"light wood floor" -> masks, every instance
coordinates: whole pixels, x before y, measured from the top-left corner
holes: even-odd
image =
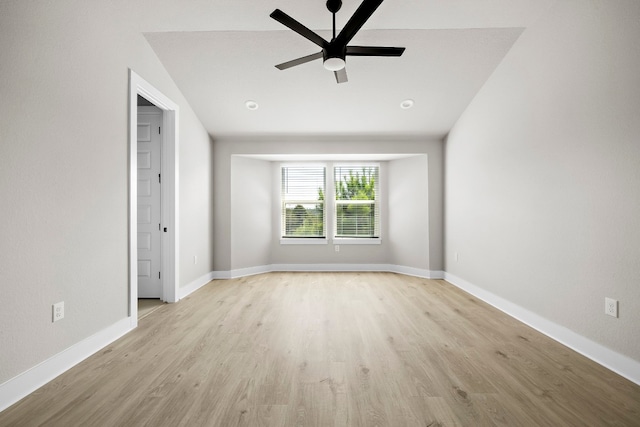
[[[0,426],[480,426],[640,426],[640,387],[555,342],[445,282],[384,273],[273,273],[233,280],[212,282],[178,304],[166,304],[142,320],[138,328],[0,414]]]
[[[139,298],[138,301],[138,320],[139,320],[147,316],[162,306],[164,303],[161,299],[143,298]]]

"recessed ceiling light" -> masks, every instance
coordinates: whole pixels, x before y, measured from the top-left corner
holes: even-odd
[[[246,108],[250,110],[254,110],[258,109],[259,106],[257,102],[255,101],[249,100],[245,102],[245,104]]]
[[[414,101],[411,99],[406,99],[401,102],[400,107],[403,109],[407,109],[411,108],[414,104]]]

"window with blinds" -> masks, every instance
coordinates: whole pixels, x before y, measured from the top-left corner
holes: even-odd
[[[334,166],[335,204],[335,238],[379,238],[380,233],[379,180],[379,165],[352,165],[350,166]]]
[[[326,238],[325,215],[325,166],[287,166],[281,168],[282,232],[282,237],[287,238]]]

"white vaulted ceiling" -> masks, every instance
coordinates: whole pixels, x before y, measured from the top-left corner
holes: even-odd
[[[320,51],[318,47],[269,17],[274,9],[279,8],[326,39],[330,39],[331,17],[323,0],[197,0],[174,2],[166,0],[166,7],[159,8],[156,0],[151,18],[144,14],[144,3],[127,4],[139,19],[138,26],[212,137],[293,135],[390,135],[444,137],[524,30],[552,4],[554,0],[385,0],[352,41],[351,45],[403,46],[407,51],[399,58],[347,57],[348,83],[337,85],[332,73],[322,68],[322,59],[281,71],[273,65]],[[337,15],[338,33],[362,0],[343,0],[343,6]],[[412,98],[415,102],[412,109],[400,109],[400,102]],[[258,101],[259,109],[250,112],[245,106],[247,100]]]

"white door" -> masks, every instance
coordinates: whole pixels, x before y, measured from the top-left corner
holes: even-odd
[[[138,199],[137,203],[138,229],[138,298],[162,298],[161,261],[161,136],[162,112],[156,107],[138,107],[137,142]]]

